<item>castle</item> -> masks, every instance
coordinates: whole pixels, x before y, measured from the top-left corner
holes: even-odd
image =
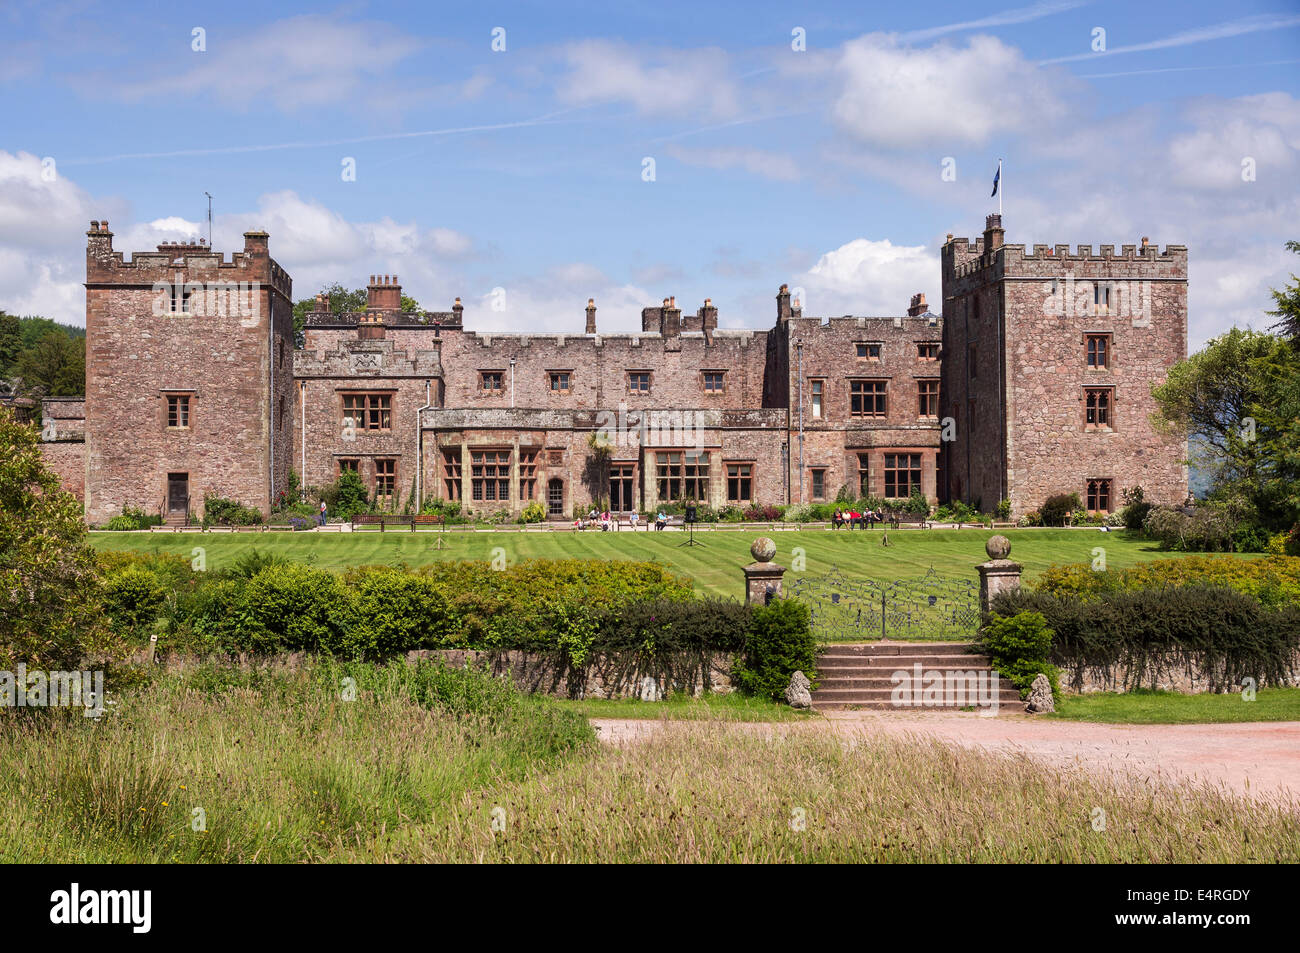
[[[1150,390],[1187,351],[1187,254],[1184,246],[1077,247],[1004,245],[1000,215],[991,215],[981,239],[948,238],[942,249],[942,316],[918,292],[903,315],[883,317],[805,317],[786,285],[776,294],[774,322],[769,329],[719,329],[717,308],[708,298],[692,315],[670,297],[642,311],[639,333],[601,334],[594,301],[588,300],[583,330],[571,334],[467,330],[459,297],[450,311],[403,313],[397,277],[372,276],[364,313],[334,313],[319,295],[295,349],[291,277],[271,258],[267,233],[250,231],[230,259],[200,244],[165,244],[125,261],[106,222],[92,222],[87,235],[87,377],[83,421],[76,401],[47,402],[46,454],[97,524],[133,505],[179,522],[214,494],[270,512],[297,471],[304,485],[322,485],[353,469],[377,496],[403,506],[409,499],[456,499],[473,512],[517,511],[536,500],[556,519],[605,499],[613,511],[652,511],[665,502],[695,499],[713,506],[832,501],[843,486],[853,495],[962,500],[990,509],[1006,498],[1018,516],[1058,492],[1078,492],[1094,513],[1117,510],[1121,491],[1140,484],[1151,501],[1181,503],[1188,491],[1184,444],[1152,427]]]

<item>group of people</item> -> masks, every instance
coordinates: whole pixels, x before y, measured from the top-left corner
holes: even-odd
[[[882,512],[868,508],[864,513],[854,510],[843,510],[838,508],[833,513],[832,522],[833,528],[837,529],[846,524],[851,528],[867,528],[872,524],[884,521],[885,517]]]
[[[589,527],[598,525],[603,532],[616,528],[615,517],[607,510],[599,513],[593,508],[585,519],[581,516],[574,521],[574,530],[584,530]],[[656,514],[654,525],[656,530],[663,530],[668,523],[668,516],[661,510]],[[635,531],[639,526],[640,515],[635,511],[630,511],[627,515],[627,521],[631,530]]]

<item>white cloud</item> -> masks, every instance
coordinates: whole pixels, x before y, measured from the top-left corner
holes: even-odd
[[[845,44],[837,64],[841,88],[831,116],[841,129],[863,141],[893,148],[983,144],[997,134],[1030,130],[1040,135],[1066,115],[1062,95],[1073,83],[1063,76],[1050,76],[1024,58],[1020,51],[991,36],[974,36],[964,48],[943,43],[922,50],[903,46],[895,35],[874,33]]]
[[[1300,173],[1300,102],[1284,92],[1230,99],[1208,98],[1193,102],[1186,112],[1194,128],[1172,138],[1168,146],[1172,175],[1180,184],[1208,190],[1240,189],[1243,185],[1243,159],[1253,159],[1256,183],[1264,181],[1261,191],[1267,189],[1270,181],[1291,192]]]
[[[862,316],[892,316],[905,314],[912,294],[925,291],[932,310],[938,310],[940,267],[938,254],[927,250],[925,246],[898,246],[887,240],[875,241],[860,237],[822,255],[815,265],[790,281],[791,288],[804,288],[803,313],[807,316],[829,317],[847,314]]]
[[[336,17],[311,14],[276,21],[239,36],[209,32],[206,52],[191,52],[187,35],[182,51],[188,68],[176,73],[143,75],[124,81],[112,76],[90,75],[80,78],[88,91],[105,90],[129,102],[152,99],[165,89],[170,101],[203,94],[226,106],[243,112],[251,105],[268,102],[285,111],[350,105],[370,109],[385,108],[412,95],[408,86],[385,87],[378,81],[399,63],[419,50],[422,43],[395,25],[377,22],[350,22]],[[481,83],[465,89],[472,96],[481,92]]]
[[[640,114],[657,116],[699,115],[715,118],[729,118],[738,112],[736,88],[727,71],[728,60],[725,52],[715,48],[679,50],[644,51],[624,43],[605,40],[589,40],[569,45],[563,52],[570,71],[560,81],[558,92],[561,99],[570,104],[630,103]]]
[[[485,290],[466,302],[466,326],[472,330],[493,331],[525,331],[581,333],[585,327],[587,298],[594,297],[597,308],[597,327],[601,333],[622,333],[640,331],[640,309],[655,303],[652,295],[644,288],[615,281],[590,264],[572,263],[550,269],[540,275],[520,277]],[[494,293],[497,286],[504,290],[503,297]],[[493,308],[498,300],[504,305],[500,311]]]

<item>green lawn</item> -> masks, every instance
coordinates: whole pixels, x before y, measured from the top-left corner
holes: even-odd
[[[1240,693],[1191,695],[1169,692],[1143,690],[1129,693],[1102,693],[1064,696],[1058,712],[1048,717],[1091,722],[1129,724],[1165,724],[1288,721],[1300,721],[1300,688],[1259,689],[1254,701],[1245,701]]]
[[[195,547],[205,549],[208,568],[222,568],[254,547],[334,570],[354,565],[405,563],[414,567],[445,559],[491,560],[497,547],[508,561],[535,558],[654,559],[693,579],[702,594],[743,597],[741,566],[752,561],[748,547],[758,533],[723,531],[697,533],[701,545],[686,547],[684,533],[519,532],[368,532],[360,533],[90,533],[91,544],[99,550],[120,549],[174,553],[190,558]],[[932,567],[939,576],[977,581],[974,565],[987,560],[983,543],[993,533],[985,530],[907,530],[890,532],[891,547],[881,547],[881,531],[808,530],[772,533],[778,547],[777,561],[791,569],[787,582],[804,573],[819,574],[836,567],[848,578],[898,579],[923,575]],[[1152,542],[1094,530],[1012,530],[999,531],[1012,540],[1011,558],[1023,564],[1028,579],[1052,564],[1091,562],[1094,547],[1104,547],[1108,566],[1114,569],[1150,559],[1177,558],[1179,553],[1160,553]],[[438,538],[444,539],[444,550],[434,549]]]

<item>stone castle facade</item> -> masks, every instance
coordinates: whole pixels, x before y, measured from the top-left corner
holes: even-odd
[[[170,515],[201,511],[205,495],[228,497],[270,512],[296,469],[306,486],[328,484],[347,468],[400,509],[409,499],[455,499],[474,512],[517,511],[536,500],[556,519],[607,500],[610,509],[652,511],[663,502],[693,499],[714,506],[832,501],[843,486],[854,496],[907,497],[915,487],[931,500],[960,499],[990,508],[1008,498],[1016,514],[1038,507],[1051,493],[1077,491],[1095,511],[1116,510],[1122,489],[1141,484],[1150,500],[1177,503],[1186,497],[1185,447],[1152,428],[1150,387],[1186,354],[1186,248],[1124,245],[1124,250],[1004,245],[999,216],[990,216],[982,240],[948,239],[942,250],[942,317],[915,294],[904,314],[885,317],[805,317],[785,285],[777,293],[769,329],[723,329],[710,299],[690,314],[671,297],[642,311],[640,332],[601,334],[594,301],[588,301],[583,329],[569,334],[467,330],[460,298],[449,311],[406,313],[396,276],[372,276],[365,312],[338,314],[319,295],[295,349],[290,276],[271,258],[267,234],[246,232],[244,249],[227,258],[201,245],[163,245],[125,260],[105,222],[93,222],[87,236],[87,385],[84,410],[68,401],[45,430],[51,462],[84,500],[88,521],[99,524],[129,506]]]

